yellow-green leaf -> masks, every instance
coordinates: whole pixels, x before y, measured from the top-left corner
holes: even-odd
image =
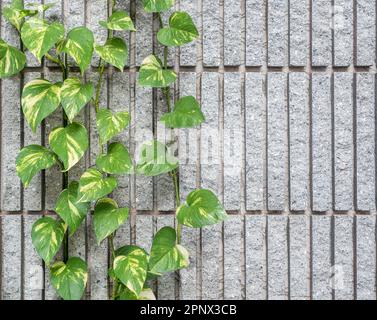
[[[95,49],[99,56],[106,62],[116,67],[121,71],[123,71],[125,65],[127,60],[128,54],[128,49],[126,43],[120,38],[109,38],[103,46],[99,45],[95,45]]]
[[[149,87],[160,88],[167,87],[173,83],[174,83],[177,77],[176,73],[173,71],[168,69],[164,69],[160,59],[153,55],[149,55],[143,62],[140,69],[138,82],[140,86]]]
[[[62,243],[64,235],[66,230],[66,226],[63,221],[54,219],[50,217],[43,217],[38,220],[33,224],[32,229],[32,243],[40,257],[44,260],[47,265],[49,265],[51,261],[58,251]]]
[[[13,0],[10,6],[8,7],[3,8],[3,16],[19,31],[20,31],[25,18],[25,17],[32,16],[36,15],[39,12],[36,10],[30,10],[24,9],[23,1],[17,0]]]
[[[85,202],[94,201],[103,197],[111,193],[117,186],[117,180],[113,177],[109,177],[105,178],[101,172],[94,168],[89,168],[81,177],[79,183],[79,193],[82,195],[78,202]]]
[[[106,109],[100,109],[96,116],[96,122],[99,133],[100,139],[101,144],[105,144],[112,138],[124,130],[128,125],[130,121],[130,116],[128,112],[120,112],[113,114],[110,110]]]
[[[30,145],[23,148],[18,155],[16,161],[16,170],[18,175],[23,183],[25,188],[28,186],[35,174],[44,169],[47,169],[53,166],[56,162],[56,155],[46,148],[42,146],[38,145]]]
[[[105,28],[118,31],[127,30],[136,31],[133,22],[131,18],[127,12],[122,10],[118,10],[120,11],[115,11],[109,18],[107,21],[100,21],[99,24]]]
[[[50,133],[49,137],[49,141],[51,149],[57,154],[59,158],[62,162],[64,166],[64,170],[67,171],[75,165],[83,156],[88,148],[89,144],[88,135],[86,128],[82,124],[74,122],[65,127],[60,127],[55,129]]]
[[[52,49],[57,42],[63,39],[64,35],[64,26],[58,22],[54,22],[50,24],[44,20],[34,17],[25,22],[22,27],[21,32],[21,37],[24,44],[29,51],[40,61],[43,56],[51,49]]]
[[[93,219],[94,229],[96,236],[98,244],[99,244],[106,238],[119,228],[128,218],[129,210],[128,208],[119,208],[116,202],[112,199],[108,198],[105,198],[98,201],[95,207]]]
[[[175,1],[176,0],[143,0],[144,10],[147,12],[159,12],[166,11],[169,9],[174,5]]]
[[[131,174],[133,167],[132,161],[128,151],[121,143],[116,142],[109,145],[108,149],[107,154],[100,154],[96,160],[96,166],[102,171],[109,174],[119,174],[117,175],[126,174]]]
[[[26,62],[26,58],[25,54],[15,47],[11,46],[0,38],[0,79],[3,78],[10,77],[20,72],[24,67]]]
[[[80,258],[76,257],[72,257],[68,259],[67,263],[60,261],[53,264],[51,268],[51,282],[53,286],[61,297],[65,300],[80,300],[84,293],[87,282],[88,276],[87,266],[85,262]]]
[[[38,126],[43,120],[57,109],[60,103],[61,99],[61,88],[62,84],[60,82],[54,84],[47,80],[43,79],[37,79],[31,81],[25,85],[22,94],[22,107],[25,118],[29,124],[34,133]]]
[[[62,191],[57,201],[55,209],[56,213],[62,218],[69,228],[70,235],[73,235],[87,215],[90,206],[90,202],[80,202],[78,201],[81,196],[78,191],[79,189],[79,185],[77,181],[73,181],[69,184],[68,188]]]
[[[61,89],[61,102],[67,116],[71,122],[75,117],[86,104],[90,102],[94,94],[94,87],[92,83],[88,83],[84,84],[77,78],[70,78],[65,80],[63,85]]]

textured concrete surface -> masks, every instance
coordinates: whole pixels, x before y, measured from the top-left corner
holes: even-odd
[[[137,161],[140,144],[155,137],[162,141],[177,140],[174,149],[181,163],[179,178],[182,201],[192,189],[200,187],[211,189],[217,194],[230,214],[229,220],[219,225],[197,230],[182,228],[182,243],[190,252],[190,267],[150,284],[159,299],[376,299],[376,0],[276,0],[177,0],[173,9],[162,16],[165,22],[174,10],[186,10],[192,15],[201,34],[197,42],[169,52],[168,62],[180,76],[172,91],[174,99],[193,94],[200,102],[207,121],[198,129],[165,131],[159,120],[166,110],[161,91],[137,86],[138,68],[146,56],[163,52],[155,37],[159,25],[156,16],[143,12],[141,0],[117,0],[117,8],[132,11],[138,32],[131,36],[126,32],[115,32],[128,43],[130,51],[126,71],[121,73],[109,66],[100,98],[101,107],[114,111],[129,111],[132,117],[130,128],[113,139],[125,144]],[[63,122],[61,109],[49,116],[33,135],[20,110],[21,87],[33,78],[43,77],[52,81],[61,81],[61,75],[51,62],[39,62],[26,51],[28,68],[22,75],[0,81],[1,132],[0,191],[0,290],[2,299],[58,299],[49,279],[49,273],[32,248],[30,233],[33,222],[48,210],[53,210],[62,186],[62,176],[57,167],[36,175],[28,189],[23,189],[16,174],[14,162],[20,147],[34,143],[48,144],[48,134]],[[156,229],[166,225],[174,226],[175,201],[170,177],[118,177],[119,187],[112,195],[119,205],[133,208],[130,220],[120,229],[115,240],[116,247],[135,242],[149,251]],[[69,252],[86,260],[91,271],[85,299],[107,299],[111,290],[108,277],[109,253],[107,240],[97,246],[93,230],[91,215],[69,241]],[[98,20],[105,20],[110,12],[107,1],[45,0],[45,4],[56,3],[45,15],[49,21],[63,21],[68,28],[85,25],[93,30],[98,43],[104,43],[106,32],[98,25]],[[94,163],[99,151],[94,109],[90,105],[76,119],[86,124],[89,130],[91,146],[86,155],[71,171],[70,180],[78,179],[83,171]],[[18,48],[20,44],[17,32],[1,18],[0,37]],[[96,85],[98,56],[84,77]],[[1,0],[1,9],[12,1]]]

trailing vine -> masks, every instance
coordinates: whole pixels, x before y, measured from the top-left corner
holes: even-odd
[[[97,44],[91,31],[82,25],[66,32],[62,23],[45,21],[44,13],[52,6],[40,5],[35,7],[25,6],[22,0],[13,0],[11,6],[3,9],[3,15],[19,32],[24,47],[40,61],[47,59],[61,67],[62,82],[53,83],[45,79],[34,79],[25,85],[22,92],[21,106],[26,120],[34,133],[43,120],[62,107],[64,121],[62,127],[54,128],[49,134],[49,147],[38,145],[30,145],[23,148],[16,159],[16,171],[26,188],[35,175],[42,170],[47,170],[54,166],[60,166],[63,176],[63,189],[56,202],[57,219],[45,216],[36,221],[32,228],[32,242],[37,252],[50,270],[51,282],[60,297],[67,300],[80,299],[85,291],[88,275],[87,265],[80,257],[68,257],[68,238],[73,236],[90,211],[91,206],[94,202],[93,225],[98,244],[105,240],[109,240],[111,261],[109,276],[112,282],[112,299],[118,300],[131,299],[155,299],[154,293],[148,285],[149,281],[169,272],[175,272],[189,265],[189,253],[181,244],[181,227],[200,228],[218,223],[226,219],[226,213],[213,191],[202,189],[192,191],[182,204],[179,183],[179,162],[169,145],[156,140],[147,141],[141,146],[139,159],[136,164],[125,146],[116,140],[117,135],[127,128],[130,122],[130,115],[126,111],[114,113],[100,105],[100,96],[106,64],[111,65],[123,72],[128,55],[127,45],[122,38],[114,36],[114,31],[137,31],[127,11],[115,10],[116,0],[111,1],[112,10],[109,19],[98,23],[107,30],[107,38],[104,44]],[[177,75],[168,64],[168,48],[182,46],[195,40],[200,35],[189,14],[181,11],[173,12],[166,26],[163,21],[163,13],[174,6],[174,0],[143,0],[144,11],[157,15],[160,23],[157,39],[164,47],[162,60],[154,54],[146,57],[140,68],[138,82],[140,86],[162,89],[168,112],[159,119],[170,130],[198,127],[205,119],[198,102],[193,96],[183,97],[173,104],[170,86],[177,80]],[[109,195],[117,188],[117,176],[134,174],[152,177],[169,173],[172,180],[176,202],[176,228],[164,227],[155,234],[150,251],[135,245],[127,244],[116,249],[113,241],[119,227],[129,218],[129,208],[121,208]],[[94,107],[98,134],[99,153],[95,165],[87,169],[78,180],[69,182],[69,171],[83,158],[89,147],[88,132],[84,125],[74,119],[86,107]],[[22,71],[27,63],[23,52],[0,39],[0,78],[12,77]],[[85,73],[90,67],[94,51],[99,57],[97,87],[85,80]],[[70,77],[71,60],[81,69],[81,77]],[[63,246],[63,258],[60,262],[56,255]]]

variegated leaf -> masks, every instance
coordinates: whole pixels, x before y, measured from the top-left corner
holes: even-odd
[[[94,87],[92,83],[83,84],[78,78],[70,78],[65,80],[63,85],[61,89],[61,102],[69,121],[72,121],[75,117],[80,111],[92,98],[94,94]]]
[[[16,161],[16,169],[17,173],[26,189],[34,176],[40,171],[52,167],[56,162],[56,155],[45,147],[38,145],[30,145],[23,148],[18,155]]]
[[[102,171],[109,174],[131,174],[133,169],[132,159],[131,158],[128,151],[125,146],[118,142],[116,142],[109,145],[107,154],[100,154],[96,160],[96,166]]]
[[[126,43],[120,38],[109,38],[103,46],[99,45],[95,45],[95,49],[99,56],[106,62],[116,67],[121,71],[123,71],[125,65],[127,60],[128,54],[128,49]]]
[[[177,77],[176,73],[173,71],[168,69],[164,69],[160,60],[160,59],[153,55],[149,55],[143,62],[140,69],[138,82],[141,86],[148,87],[160,88],[167,87],[173,83],[174,83]]]
[[[34,17],[24,23],[21,30],[21,37],[24,44],[29,51],[40,61],[43,56],[59,41],[63,39],[64,35],[64,26],[58,22],[54,22],[50,24],[44,20]]]
[[[105,28],[112,30],[120,31],[125,30],[136,31],[132,20],[127,12],[122,10],[118,10],[120,11],[116,11],[109,17],[108,21],[100,21],[99,24]]]
[[[73,29],[68,33],[67,37],[58,47],[59,51],[64,52],[70,55],[75,61],[80,68],[82,74],[86,69],[90,66],[91,60],[93,54],[94,46],[94,37],[92,31],[85,27],[78,27]]]
[[[36,15],[39,12],[36,10],[32,10],[24,9],[23,1],[21,0],[13,0],[10,6],[8,7],[3,8],[3,16],[19,31],[20,31],[25,17],[32,16]]]
[[[0,79],[12,76],[20,72],[24,67],[26,62],[26,58],[25,54],[15,47],[11,46],[0,38]]]
[[[75,165],[83,156],[88,148],[89,144],[88,135],[86,128],[82,124],[74,122],[65,127],[60,127],[55,129],[50,133],[49,138],[49,143],[52,150],[57,154],[59,158],[62,162],[64,166],[64,171],[67,171]]]
[[[43,79],[37,79],[31,81],[25,85],[22,94],[22,107],[25,118],[34,132],[35,132],[38,126],[43,120],[57,109],[60,103],[61,99],[61,88],[62,84],[60,82],[53,85],[50,81]]]
[[[175,1],[176,0],[143,0],[144,10],[147,12],[159,12],[166,11],[172,7],[174,5]]]
[[[120,112],[113,114],[110,110],[106,109],[100,109],[96,116],[96,122],[99,133],[100,139],[101,144],[105,144],[112,138],[124,130],[128,125],[130,121],[130,116],[128,112]]]
[[[58,251],[62,243],[64,235],[66,230],[66,226],[62,220],[56,220],[50,217],[43,217],[38,220],[33,224],[31,236],[32,236],[32,243],[40,257],[44,260],[47,265],[51,265],[49,264]]]

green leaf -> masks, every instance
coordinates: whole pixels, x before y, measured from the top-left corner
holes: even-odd
[[[94,168],[89,168],[81,177],[79,183],[79,191],[81,195],[79,202],[87,202],[96,200],[105,196],[111,193],[117,186],[117,181],[114,177],[110,177],[104,178],[101,172]]]
[[[44,4],[33,3],[29,3],[25,5],[28,7],[37,8],[35,9],[41,13],[43,13],[45,12],[51,8],[55,7],[56,3]]]
[[[64,27],[60,22],[56,22],[49,24],[44,20],[34,17],[24,23],[21,30],[21,37],[24,44],[29,51],[40,61],[43,56],[59,41],[63,39],[64,35]]]
[[[105,21],[100,21],[99,24],[105,28],[118,31],[127,30],[136,31],[132,20],[127,12],[122,10],[118,10],[120,11],[115,11],[109,18],[107,22]]]
[[[143,62],[140,69],[138,83],[139,81],[139,85],[146,87],[151,87],[160,88],[167,87],[173,83],[174,83],[177,77],[176,73],[174,71],[167,69],[163,69],[163,67],[160,59],[153,55],[149,55]]]
[[[3,78],[10,77],[20,72],[24,67],[26,63],[26,58],[25,54],[15,47],[11,46],[0,38],[0,79]]]
[[[23,148],[18,155],[16,161],[16,169],[17,173],[26,189],[34,176],[40,171],[52,167],[56,162],[56,155],[46,148],[42,146],[38,145],[30,145]]]
[[[96,236],[98,244],[99,244],[106,238],[119,228],[128,218],[129,210],[128,208],[118,208],[117,204],[114,200],[109,198],[105,198],[98,201],[95,207],[94,215],[93,219],[94,225],[94,229]]]
[[[58,155],[64,166],[64,171],[67,171],[71,168],[84,156],[85,152],[88,148],[89,144],[88,135],[86,128],[82,124],[74,122],[65,127],[60,127],[55,129],[50,133],[49,138],[49,143],[52,150]]]
[[[92,98],[94,94],[94,87],[92,83],[83,84],[78,78],[70,78],[65,80],[63,85],[61,89],[61,102],[69,121],[72,121],[75,117],[80,111]]]
[[[95,49],[98,54],[103,60],[119,69],[121,71],[123,71],[125,65],[127,60],[128,54],[128,49],[126,43],[120,38],[111,38],[106,41],[105,45],[101,46],[96,44]]]
[[[53,264],[51,268],[51,282],[53,286],[61,297],[65,300],[80,300],[84,293],[87,282],[88,276],[87,265],[81,258],[73,257],[69,258],[66,264],[60,261]]]
[[[147,12],[159,12],[166,11],[172,7],[174,5],[175,1],[176,0],[143,0],[144,10]]]
[[[78,27],[71,30],[68,34],[66,40],[62,42],[59,46],[59,51],[64,52],[70,55],[75,61],[80,68],[82,74],[90,66],[91,60],[93,54],[94,46],[94,37],[92,31],[85,27]]]
[[[119,249],[115,252],[116,257],[114,261],[114,270],[115,274],[120,281],[130,290],[138,297],[143,289],[147,274],[148,262],[148,256],[146,252],[141,248],[135,246],[129,245],[131,246],[126,246]]]
[[[227,218],[226,212],[217,197],[209,190],[203,189],[199,189],[201,190],[196,190],[190,193],[186,199],[186,203],[182,204],[177,210],[177,218],[180,224],[190,227],[195,228],[200,228],[206,226],[212,225],[221,222]]]
[[[153,242],[150,255],[149,264],[150,271],[154,273],[162,273],[174,271],[185,268],[189,265],[189,255],[186,249],[182,246],[176,243],[176,232],[173,228],[169,227],[164,227],[158,231],[153,240]]]
[[[155,176],[172,171],[178,167],[178,159],[172,155],[169,149],[165,145],[158,141],[152,140],[154,141],[146,142],[142,145],[140,153],[140,158],[136,170],[138,174],[142,174],[146,176]]]
[[[184,12],[174,12],[169,19],[169,26],[164,28],[160,29],[157,35],[158,41],[162,44],[166,46],[181,46],[185,44],[189,43],[198,38],[199,34],[197,29],[191,17],[188,13]]]
[[[107,109],[100,109],[96,116],[96,122],[99,133],[100,139],[101,144],[105,144],[112,138],[124,130],[128,125],[130,121],[130,116],[128,112],[118,112],[113,115],[111,111]]]
[[[131,174],[133,168],[132,161],[128,152],[128,150],[120,143],[116,142],[109,145],[107,154],[103,154],[99,155],[96,161],[96,166],[102,171],[109,174]]]
[[[80,195],[78,191],[79,185],[77,181],[72,181],[67,188],[61,192],[57,201],[55,210],[57,213],[64,221],[69,227],[70,235],[73,235],[80,225],[85,218],[89,210],[90,206],[90,202],[78,202]]]
[[[33,132],[36,132],[37,127],[42,121],[44,119],[55,111],[58,107],[61,101],[61,89],[62,83],[59,82],[54,84],[47,80],[43,79],[37,79],[31,81],[26,84],[23,90],[22,94],[22,98],[21,102],[24,115]]]
[[[167,113],[161,117],[161,121],[164,122],[165,126],[169,128],[190,128],[198,126],[205,120],[205,118],[200,108],[199,104],[195,98],[191,96],[187,96],[182,98],[176,102],[173,112]]]
[[[144,288],[141,292],[139,296],[138,296],[126,287],[122,286],[122,289],[119,295],[118,301],[119,300],[156,300],[156,298],[151,288]]]
[[[3,15],[6,19],[8,21],[19,31],[20,31],[25,17],[32,16],[36,15],[39,12],[36,10],[28,10],[24,9],[23,1],[17,0],[13,0],[10,6],[11,7],[7,7],[3,8]]]
[[[43,217],[38,220],[33,224],[32,229],[32,242],[36,250],[40,257],[44,260],[47,265],[49,265],[51,261],[58,251],[61,245],[66,230],[66,226],[63,221],[54,219],[50,217]]]

